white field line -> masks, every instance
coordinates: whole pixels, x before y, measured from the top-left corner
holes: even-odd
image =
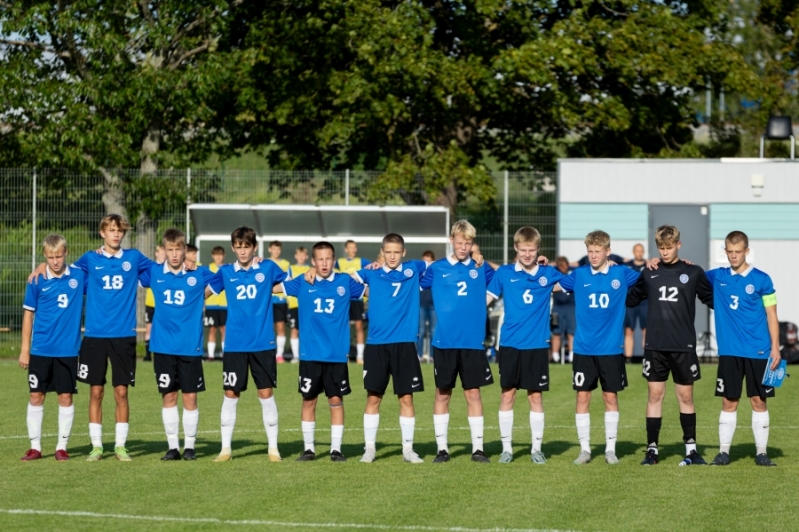
[[[495,527],[486,529],[465,527],[441,527],[418,525],[396,525],[357,523],[325,523],[291,522],[268,520],[235,520],[216,518],[202,518],[114,514],[107,514],[79,511],[56,511],[29,509],[0,509],[0,514],[20,515],[55,516],[61,517],[126,520],[152,522],[170,522],[186,524],[216,524],[222,526],[262,526],[304,528],[379,530],[389,530],[415,532],[561,532],[575,532],[570,531],[551,529],[524,529]]]

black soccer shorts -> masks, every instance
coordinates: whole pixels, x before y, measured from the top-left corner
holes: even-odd
[[[289,325],[290,329],[294,329],[299,330],[299,308],[288,308],[287,315],[287,322]]]
[[[153,353],[155,377],[159,391],[162,395],[180,390],[183,393],[196,393],[205,391],[205,386],[202,362],[202,356],[190,356],[168,355]]]
[[[204,322],[204,327],[222,327],[226,325],[227,311],[226,309],[205,309]]]
[[[93,386],[106,385],[106,376],[109,359],[112,367],[112,386],[135,386],[136,356],[136,336],[122,338],[104,338],[84,337],[81,344],[77,375],[79,381]]]
[[[258,390],[277,387],[276,349],[254,352],[226,352],[223,361],[223,382],[224,390],[239,393],[247,390],[249,372],[251,372],[255,385]]]
[[[424,391],[423,379],[415,342],[405,342],[403,343],[381,344],[366,344],[364,354],[363,378],[365,389],[378,394],[384,394],[388,386],[389,378],[393,379],[393,390],[395,395],[404,395]]]
[[[349,310],[349,317],[350,321],[364,321],[366,318],[365,308],[365,304],[363,300],[351,300]]]
[[[447,390],[454,388],[459,375],[463,389],[471,389],[483,387],[494,383],[493,376],[484,351],[480,349],[442,349],[433,347],[435,383],[438,389]]]
[[[298,391],[304,399],[313,399],[317,397],[324,391],[327,397],[341,397],[351,393],[347,363],[330,363],[300,360]]]
[[[762,384],[762,379],[768,364],[768,359],[757,359],[733,356],[719,356],[719,360],[717,372],[717,383],[714,395],[732,400],[737,400],[741,397],[744,377],[746,381],[747,397],[759,397],[763,399],[776,396],[774,387],[767,387]]]
[[[147,306],[145,308],[145,323],[150,325],[153,321],[154,313],[156,308]]]
[[[685,385],[690,385],[702,378],[697,353],[677,352],[666,352],[646,350],[644,354],[644,359],[642,365],[642,375],[650,382],[666,382],[672,372],[674,384]]]
[[[288,321],[288,303],[273,303],[273,323],[284,323]]]
[[[600,383],[603,392],[618,392],[627,387],[627,379],[625,362],[623,354],[613,355],[584,355],[575,353],[573,361],[573,390],[578,391],[594,391]]]
[[[66,357],[51,357],[36,355],[31,355],[29,360],[28,375],[29,389],[31,393],[43,393],[54,392],[58,394],[77,393],[76,381],[78,362],[78,356]]]
[[[510,347],[500,346],[497,358],[500,378],[500,384],[502,388],[507,389],[513,388],[531,391],[549,391],[549,349],[545,348],[521,350]]]

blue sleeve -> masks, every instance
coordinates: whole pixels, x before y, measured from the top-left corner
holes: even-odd
[[[273,286],[289,279],[289,273],[283,271],[280,267],[273,263],[271,263],[271,285]],[[298,278],[302,278],[302,274],[301,276]]]
[[[216,273],[210,271],[210,269],[206,267],[200,267],[202,277],[204,286],[210,286],[216,294],[220,293],[214,289],[213,284],[214,280],[216,276]]]
[[[710,283],[713,284],[718,270],[718,268],[715,268],[711,270],[708,270],[705,272]]]
[[[550,267],[551,271],[550,280],[549,284],[553,286],[558,283],[559,283],[568,276],[568,274],[564,274],[554,267]]]
[[[210,281],[209,285],[216,295],[220,293],[224,290],[224,282],[223,271],[221,267],[213,276]]]
[[[296,297],[299,293],[300,283],[302,279],[300,276],[300,278],[289,280],[291,281],[284,281],[283,284],[286,295],[294,296]]]
[[[491,282],[495,275],[495,270],[489,266],[485,261],[482,267],[485,271],[486,282],[487,284]]]
[[[429,266],[422,275],[420,282],[420,287],[423,289],[427,289],[431,288],[433,283],[434,269],[433,265]]]
[[[85,253],[76,261],[71,265],[84,272],[88,272],[88,256],[95,253],[94,251],[90,251]]]
[[[369,285],[369,281],[370,273],[371,272],[375,270],[362,269],[356,272],[356,273],[361,280],[362,279],[364,284]]]
[[[640,272],[629,268],[625,267],[624,274],[627,285],[627,287],[631,287],[635,285],[638,280],[640,276]]]
[[[560,285],[563,290],[568,292],[572,292],[574,288],[575,284],[576,270],[574,270],[568,275],[563,277],[559,282]]]
[[[495,296],[499,297],[502,293],[502,284],[500,275],[494,275],[491,281],[487,285],[487,292]]]
[[[763,295],[767,295],[774,294],[775,290],[772,280],[769,275],[765,274],[764,273],[761,291]]]
[[[149,288],[151,284],[152,268],[139,273],[139,282],[141,286],[145,288]]]
[[[42,283],[45,277],[40,275],[37,283],[27,283],[26,290],[23,303],[23,307],[27,309],[35,312],[37,308],[39,289],[40,283]]]
[[[349,285],[350,295],[351,299],[360,299],[363,295],[366,289],[365,285],[358,282],[349,275]]]
[[[157,264],[157,263],[149,258],[139,251],[139,263],[138,272],[140,276],[144,271],[148,271],[151,267]]]
[[[369,260],[364,258],[361,258],[361,266],[364,267],[372,263],[373,262]]]
[[[424,273],[428,267],[428,263],[424,261],[418,260],[413,260],[412,263],[417,272],[420,276],[424,274]]]

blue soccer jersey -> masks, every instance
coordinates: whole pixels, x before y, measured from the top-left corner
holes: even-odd
[[[406,342],[416,342],[418,337],[420,296],[420,279],[428,264],[422,261],[412,261],[399,264],[396,269],[390,270],[385,266],[375,270],[364,269],[355,273],[358,279],[369,287],[369,323],[367,344],[384,344]]]
[[[156,263],[139,277],[143,287],[151,287],[155,298],[155,312],[152,325],[150,348],[152,352],[165,355],[194,356],[202,356],[204,351],[202,345],[203,338],[202,321],[203,307],[205,299],[205,287],[211,284],[215,275],[206,267],[200,267],[192,271],[183,270],[174,274],[165,262],[162,266]]]
[[[286,279],[287,275],[274,261],[263,261],[258,264],[252,264],[249,269],[243,269],[238,262],[231,265],[222,266],[212,280],[211,287],[217,293],[224,290],[227,295],[227,316],[225,352],[254,352],[275,349],[275,336],[273,322],[272,287]]]
[[[95,338],[122,338],[136,336],[136,299],[139,276],[156,263],[151,260],[135,249],[124,249],[112,256],[104,251],[100,254],[90,250],[71,265],[83,271],[87,277],[87,295],[85,329],[85,336]]]
[[[27,310],[35,313],[31,342],[31,355],[54,357],[78,357],[81,340],[81,322],[86,276],[80,269],[66,267],[61,277],[53,277],[48,267],[46,274],[35,283],[27,284],[23,307]]]
[[[317,276],[313,286],[302,277],[282,283],[286,294],[298,298],[300,327],[300,360],[333,363],[347,363],[350,346],[349,313],[349,300],[361,298],[366,287],[348,275],[332,273],[326,280]]]
[[[741,274],[734,274],[729,267],[715,269],[705,272],[713,287],[714,305],[714,314],[719,356],[735,356],[749,358],[768,358],[771,352],[771,338],[768,328],[765,307],[776,305],[776,295],[770,276],[751,266]]]
[[[565,275],[553,267],[536,265],[532,273],[526,272],[520,263],[499,267],[488,286],[487,293],[497,299],[503,295],[505,314],[500,336],[500,345],[521,350],[548,348],[550,343],[550,299],[553,288]]]
[[[440,349],[483,349],[486,329],[486,288],[496,272],[485,264],[478,268],[470,257],[461,262],[450,256],[435,262],[428,267],[421,280],[421,288],[431,288],[437,317],[437,324],[431,345]]]
[[[636,283],[640,273],[624,266],[606,266],[602,271],[595,271],[589,266],[580,266],[559,282],[563,289],[575,293],[575,307],[576,327],[573,352],[583,355],[618,355],[623,353],[623,324],[626,311],[627,290]]]

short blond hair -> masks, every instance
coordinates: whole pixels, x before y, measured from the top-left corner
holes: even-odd
[[[474,226],[465,220],[460,220],[454,223],[451,229],[450,236],[452,239],[456,236],[460,236],[467,240],[473,240],[476,236],[476,230]]]
[[[658,248],[665,247],[669,247],[680,242],[680,232],[677,227],[668,225],[663,225],[658,227],[655,234],[655,243]]]
[[[176,228],[171,228],[166,230],[162,239],[162,244],[165,248],[169,244],[181,246],[186,247],[186,237],[184,232]]]
[[[586,246],[601,246],[607,249],[610,248],[611,240],[610,235],[605,232],[600,230],[596,230],[587,234],[584,242]]]
[[[732,231],[726,236],[725,241],[725,248],[726,244],[730,244],[735,245],[743,242],[745,249],[748,249],[749,243],[748,236],[744,232],[740,231]]]
[[[99,231],[105,231],[111,224],[116,224],[119,229],[125,233],[126,233],[131,229],[131,225],[127,219],[121,215],[117,214],[110,214],[104,217],[103,217],[99,225]]]
[[[529,226],[525,226],[518,229],[514,236],[514,245],[523,244],[531,244],[539,248],[541,243],[541,236],[538,230]]]
[[[66,239],[62,235],[56,234],[50,234],[43,240],[42,247],[44,252],[55,252],[60,250],[63,248],[66,252],[67,248],[67,243]]]

